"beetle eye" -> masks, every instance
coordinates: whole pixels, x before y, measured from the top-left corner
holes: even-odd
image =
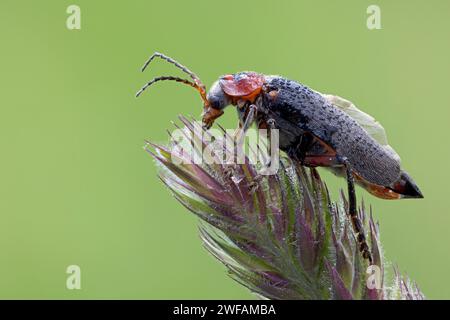
[[[225,107],[224,104],[223,97],[221,97],[217,95],[213,95],[209,97],[209,101],[212,107],[216,109],[221,109]]]
[[[211,107],[220,110],[224,108],[229,104],[229,100],[220,86],[221,85],[217,82],[213,84],[213,85],[208,93],[207,97],[209,102],[210,102]]]

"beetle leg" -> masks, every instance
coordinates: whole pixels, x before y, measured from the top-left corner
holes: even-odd
[[[358,216],[354,183],[353,171],[351,165],[346,158],[337,155],[335,150],[318,138],[306,132],[299,137],[299,141],[293,146],[292,146],[288,152],[288,156],[298,161],[304,166],[311,167],[315,167],[319,166],[324,167],[345,167],[347,178],[349,205],[348,215],[350,217],[353,229],[356,234],[359,246],[359,250],[365,259],[368,259],[370,264],[372,264],[372,257],[366,240],[364,228],[362,223]]]
[[[255,105],[251,104],[248,108],[250,108],[247,110],[249,110],[242,125],[238,130],[237,134],[236,135],[236,140],[239,146],[243,141],[243,139],[246,132],[255,119],[257,108]]]
[[[244,133],[246,132],[255,119],[257,109],[256,105],[252,104],[248,106],[249,110],[249,111],[247,115],[242,128]]]
[[[275,121],[273,118],[270,118],[266,120],[266,123],[269,130],[268,133],[268,147],[271,148],[272,144],[271,138],[272,140],[272,134],[271,130],[276,130]],[[269,158],[266,164],[264,165],[266,170],[267,169],[270,168],[272,164],[272,157],[269,157]]]
[[[372,264],[373,260],[366,240],[365,231],[362,223],[358,215],[356,201],[353,172],[351,166],[346,159],[342,159],[345,166],[347,175],[348,194],[349,200],[349,214],[352,224],[354,230],[356,234],[359,245],[359,250],[362,254],[364,258],[369,260],[369,264]]]
[[[238,109],[239,120],[239,124],[233,136],[234,140],[234,155],[239,158],[240,158],[239,154],[243,152],[243,145],[246,132],[255,119],[256,111],[257,107],[253,104],[248,107],[248,112],[245,118],[245,109]]]

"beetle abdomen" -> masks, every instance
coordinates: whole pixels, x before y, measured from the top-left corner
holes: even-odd
[[[328,102],[322,95],[299,83],[278,77],[268,78],[267,85],[269,90],[276,90],[278,94],[265,97],[265,102],[268,106],[270,116],[279,121],[290,123],[290,129],[286,130],[277,126],[280,130],[280,147],[286,151],[289,147],[289,143],[295,143],[296,139],[292,139],[293,127],[298,127],[298,132],[309,132],[323,141],[336,151],[337,155],[347,158],[353,169],[363,178],[372,183],[388,187],[400,177],[400,163],[376,141],[352,118],[346,113]]]

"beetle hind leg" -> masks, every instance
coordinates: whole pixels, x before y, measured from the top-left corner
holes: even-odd
[[[356,198],[353,173],[351,167],[348,162],[344,159],[344,164],[346,169],[347,177],[348,192],[349,202],[349,206],[348,213],[350,217],[354,231],[356,234],[359,247],[359,250],[362,254],[363,258],[368,259],[370,265],[373,261],[372,256],[366,239],[364,227],[361,220],[358,215],[356,202]]]
[[[301,165],[309,167],[344,167],[346,171],[349,203],[348,214],[351,220],[352,226],[357,238],[359,249],[365,259],[368,259],[370,264],[372,264],[372,256],[366,239],[364,227],[358,215],[355,191],[353,171],[351,166],[347,159],[344,157],[337,155],[335,150],[319,138],[306,133],[299,137],[299,141],[288,150],[289,157],[299,161]]]

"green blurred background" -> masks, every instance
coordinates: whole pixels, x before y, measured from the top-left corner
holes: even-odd
[[[141,298],[244,299],[253,297],[248,291],[227,277],[224,268],[205,252],[197,234],[196,219],[173,199],[157,178],[154,163],[142,148],[145,137],[159,143],[167,140],[165,131],[179,113],[199,115],[202,107],[198,95],[189,88],[171,83],[158,85],[137,100],[133,96],[140,86],[156,75],[181,73],[168,64],[156,62],[143,75],[138,69],[154,50],[169,54],[189,66],[209,85],[221,74],[251,69],[268,74],[279,74],[302,82],[321,92],[335,93],[352,100],[379,120],[386,128],[392,145],[402,157],[404,167],[414,177],[425,195],[423,200],[388,201],[377,199],[360,189],[357,194],[374,206],[374,212],[381,225],[381,234],[387,258],[416,280],[428,298],[450,299],[450,245],[448,194],[450,152],[449,148],[450,2],[442,0],[426,1],[399,0],[395,1],[236,1],[17,1],[1,0],[0,5],[0,107],[1,152],[0,165],[0,298]],[[82,290],[66,290],[66,267],[72,264],[80,265],[82,272]],[[382,30],[367,30],[366,9],[371,3],[381,6]],[[67,30],[66,9],[71,3],[81,7],[81,30]],[[327,180],[335,197],[345,182],[327,174]],[[236,114],[230,109],[219,122],[226,127],[235,127]]]

